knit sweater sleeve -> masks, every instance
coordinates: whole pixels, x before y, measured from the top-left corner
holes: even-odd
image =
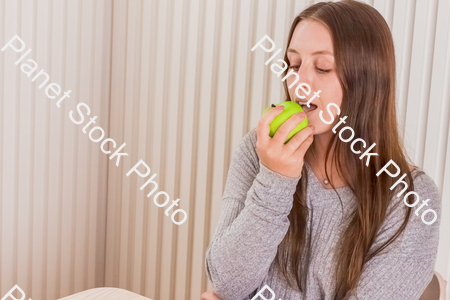
[[[289,227],[288,215],[292,207],[294,194],[300,177],[296,178],[287,177],[272,171],[260,163],[256,151],[256,128],[244,136],[232,156],[222,200],[222,207],[219,221],[215,233],[206,253],[206,270],[218,296],[224,300],[245,298],[259,286],[266,276],[277,252],[277,248],[283,239]]]
[[[438,247],[441,210],[441,201],[437,187],[433,180],[423,172],[414,179],[414,190],[420,199],[412,209],[409,221],[402,235],[392,244],[365,264],[357,289],[357,296],[351,297],[350,300],[363,299],[377,299],[418,300],[432,279],[434,270]],[[376,238],[371,250],[378,248],[399,228],[403,220],[407,207],[403,201],[406,191],[393,202],[393,206]],[[417,200],[417,196],[410,195],[407,199],[408,203],[412,203]],[[427,225],[423,221],[431,223],[434,217],[432,210],[436,212],[437,218],[434,223]],[[426,205],[419,209],[425,199],[430,199]]]

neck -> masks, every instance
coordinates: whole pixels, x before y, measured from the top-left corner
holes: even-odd
[[[324,168],[325,164],[325,157],[326,151],[329,141],[330,141],[332,132],[331,131],[329,132],[317,135],[314,136],[314,141],[311,146],[311,150],[309,152],[308,150],[309,156],[307,159],[306,157],[307,161],[311,166],[311,160],[314,160],[316,164],[314,165],[319,166]],[[333,153],[333,149],[331,149],[331,150],[328,163],[329,167],[331,162],[330,160],[331,156]]]
[[[325,160],[326,150],[333,133],[330,130],[329,132],[314,136],[314,141],[307,153],[305,157],[306,161],[313,170],[317,177],[324,181],[325,177]],[[327,167],[328,173],[336,187],[345,186],[345,182],[338,175],[336,167],[332,165],[333,147],[330,151],[330,154],[328,158]]]

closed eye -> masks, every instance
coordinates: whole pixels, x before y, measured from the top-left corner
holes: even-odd
[[[316,68],[319,73],[324,74],[328,73],[332,70],[328,70],[317,68]],[[299,66],[289,66],[289,69],[291,69],[295,71],[296,72],[298,72]]]
[[[330,72],[330,70],[326,70],[317,68],[318,72],[324,74]]]

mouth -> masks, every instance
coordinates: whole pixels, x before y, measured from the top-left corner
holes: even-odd
[[[301,102],[297,101],[297,105],[298,103],[302,108],[305,113],[309,113],[317,109],[317,105],[316,105],[312,103],[311,102],[309,107],[307,106],[307,102]]]

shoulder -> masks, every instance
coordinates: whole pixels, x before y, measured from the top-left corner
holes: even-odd
[[[412,208],[416,211],[414,213],[415,217],[420,216],[421,222],[427,226],[432,227],[439,227],[441,217],[442,201],[441,197],[441,193],[434,180],[425,172],[420,170],[420,174],[413,175],[414,189],[418,196],[418,203]],[[420,206],[423,209],[419,210]]]
[[[253,180],[259,172],[260,168],[259,159],[256,150],[256,128],[250,131],[243,136],[233,150],[228,174],[234,175],[242,179],[245,177]]]
[[[398,204],[402,204],[401,206],[408,207],[406,206],[412,207],[415,212],[415,215],[424,212],[428,209],[436,211],[436,213],[440,213],[441,209],[441,201],[440,192],[434,180],[424,171],[418,168],[410,168],[411,176],[413,180],[413,191],[408,193],[402,190],[406,186],[401,182],[406,182],[406,177],[396,185],[393,201],[391,202],[392,208],[398,209]],[[425,223],[429,223],[430,219],[425,217]],[[427,199],[431,199],[428,202]]]
[[[401,243],[401,250],[404,255],[412,255],[416,256],[427,255],[436,255],[439,238],[439,230],[441,218],[441,201],[440,192],[434,180],[425,172],[419,169],[415,169],[411,173],[413,180],[414,190],[408,194],[406,191],[399,195],[401,189],[397,189],[385,220],[385,223],[381,232],[385,231],[390,237],[400,227],[404,220],[407,212],[408,206],[412,208],[409,219],[404,231],[399,239],[398,243]],[[409,197],[405,198],[406,194]]]
[[[421,192],[430,196],[438,198],[436,202],[441,202],[440,199],[440,192],[435,182],[425,171],[418,169],[412,172],[413,181],[414,185],[414,191],[418,193]]]
[[[256,139],[257,135],[256,130],[257,129],[256,127],[252,129],[241,138],[238,148],[246,148],[244,147],[252,148],[256,148]]]
[[[408,202],[412,207],[415,212],[414,215],[417,216],[417,215],[421,216],[421,222],[431,226],[431,223],[439,223],[440,219],[441,207],[442,198],[441,200],[441,193],[434,180],[424,171],[420,169],[414,169],[411,173],[413,179],[414,189],[414,195],[412,192],[408,197]],[[433,217],[428,216],[427,211],[434,211],[438,217],[435,222],[431,222]],[[406,191],[401,197],[404,205],[406,206],[405,199]]]
[[[255,127],[249,131],[243,138],[243,141],[252,146],[256,148],[257,134],[257,127]]]
[[[255,127],[243,136],[239,142],[238,146],[237,147],[234,151],[234,158],[238,160],[245,159],[247,160],[255,166],[259,165],[259,159],[256,150],[256,127]]]

